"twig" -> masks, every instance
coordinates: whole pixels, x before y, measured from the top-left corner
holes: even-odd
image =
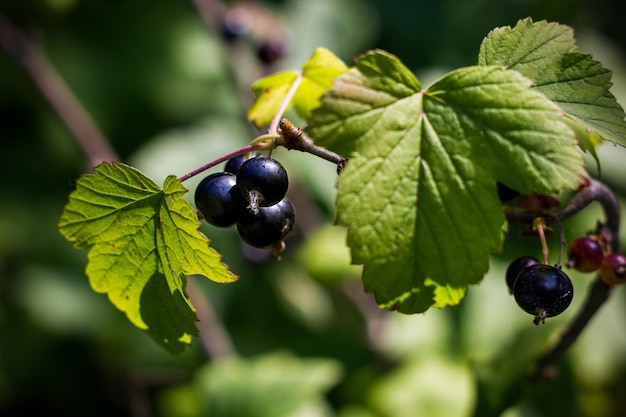
[[[0,12],[0,46],[7,51],[10,56],[25,69],[39,89],[71,132],[89,159],[93,167],[104,161],[117,161],[118,157],[89,115],[38,46],[26,36],[4,16]]]
[[[530,223],[537,217],[551,218],[559,222],[577,214],[591,203],[597,201],[604,211],[605,223],[598,226],[598,232],[602,234],[613,251],[620,251],[619,237],[620,217],[619,203],[615,195],[609,187],[597,180],[591,180],[589,184],[578,192],[567,205],[544,212],[538,212],[508,207],[504,209],[505,216],[509,222],[524,223]],[[552,367],[577,339],[585,327],[594,315],[607,300],[612,292],[613,287],[604,283],[598,275],[590,286],[585,303],[582,308],[565,329],[556,343],[539,358],[533,376],[543,378],[550,376]]]
[[[199,336],[203,346],[208,355],[213,361],[223,357],[235,355],[236,353],[229,335],[218,318],[217,314],[209,300],[202,292],[192,277],[188,277],[186,289],[189,297],[196,309],[196,313],[198,317]]]
[[[340,155],[314,143],[303,130],[297,127],[286,118],[281,119],[279,124],[280,130],[280,134],[283,138],[283,142],[279,144],[290,150],[294,149],[302,152],[306,152],[331,162],[337,165],[337,173],[340,174],[344,167],[347,161],[345,158]]]

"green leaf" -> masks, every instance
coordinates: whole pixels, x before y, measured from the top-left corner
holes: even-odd
[[[536,88],[556,103],[575,121],[583,125],[588,131],[589,137],[581,140],[580,145],[584,150],[591,150],[598,141],[597,135],[622,146],[626,146],[626,124],[624,111],[610,91],[612,73],[589,55],[577,51],[573,30],[568,26],[544,21],[534,22],[528,18],[519,21],[515,27],[504,27],[493,30],[484,40],[481,46],[478,61],[480,65],[503,65],[520,72],[535,82]]]
[[[237,279],[221,261],[221,257],[210,248],[207,238],[198,231],[199,223],[194,212],[183,197],[187,191],[174,176],[167,177],[163,190],[136,169],[119,163],[105,163],[96,167],[93,174],[82,176],[77,182],[77,188],[71,195],[59,221],[59,229],[62,235],[77,248],[89,250],[86,272],[94,291],[107,294],[111,302],[126,315],[133,324],[146,332],[170,352],[179,354],[190,343],[192,335],[197,335],[195,311],[185,292],[186,276],[196,274],[203,275],[214,281],[224,283],[231,282]]]
[[[346,64],[325,48],[318,48],[303,66],[301,71],[287,71],[274,74],[256,81],[252,86],[256,99],[248,114],[248,120],[260,127],[268,124],[280,110],[281,105],[288,99],[289,92],[293,85],[298,87],[285,110],[293,106],[300,117],[308,119],[312,110],[319,106],[319,100],[322,94],[332,86],[332,81],[339,75],[347,70]]]
[[[489,266],[489,255],[500,247],[504,219],[496,191],[496,180],[523,192],[556,192],[565,188],[576,189],[584,175],[583,160],[576,148],[575,138],[558,107],[531,87],[531,82],[516,71],[509,71],[497,66],[475,66],[454,70],[424,91],[415,76],[395,57],[383,51],[371,51],[357,58],[355,67],[336,79],[335,86],[323,96],[321,107],[315,111],[307,129],[317,143],[350,158],[338,180],[337,222],[349,227],[347,239],[353,263],[364,264],[363,279],[366,289],[375,293],[380,305],[406,312],[421,312],[433,305],[440,307],[458,303],[463,296],[467,285],[479,282]]]
[[[273,74],[267,77],[260,79],[253,83],[252,88],[256,98],[248,113],[248,120],[254,123],[259,127],[264,126],[270,123],[274,116],[279,110],[292,85],[300,75],[297,71],[287,71]]]

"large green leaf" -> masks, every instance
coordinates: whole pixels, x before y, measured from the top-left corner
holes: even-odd
[[[515,27],[503,27],[493,30],[484,40],[480,48],[479,65],[503,65],[520,72],[535,82],[536,88],[556,103],[574,120],[586,127],[588,131],[588,137],[580,136],[581,147],[593,151],[593,147],[600,142],[598,136],[626,147],[626,126],[624,111],[610,91],[612,74],[590,55],[577,51],[573,29],[567,26],[546,21],[534,22],[530,19],[525,19],[518,22]]]
[[[496,179],[522,192],[555,192],[565,188],[577,188],[584,174],[582,157],[575,147],[576,141],[559,108],[531,87],[531,81],[516,71],[506,70],[500,66],[473,66],[453,71],[423,91],[419,81],[397,58],[383,51],[372,51],[356,58],[356,67],[335,79],[335,86],[322,97],[322,106],[315,111],[307,129],[317,143],[349,157],[349,161],[338,179],[337,222],[348,227],[348,242],[354,263],[364,264],[363,279],[367,290],[374,292],[380,305],[406,312],[423,311],[433,305],[440,307],[460,302],[467,285],[479,282],[488,268],[489,254],[499,249],[504,221],[496,191]]]
[[[108,294],[110,301],[127,316],[134,325],[144,330],[170,352],[179,353],[197,332],[195,311],[185,292],[186,276],[194,274],[203,275],[214,281],[226,283],[237,279],[221,261],[221,257],[210,248],[207,238],[198,231],[199,223],[193,211],[183,197],[187,191],[174,176],[167,177],[163,190],[136,169],[117,163],[97,166],[93,174],[85,175],[78,180],[76,190],[72,193],[59,222],[60,233],[77,248],[89,249],[86,272],[94,291]]]

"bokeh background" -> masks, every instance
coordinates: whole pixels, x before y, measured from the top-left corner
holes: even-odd
[[[541,255],[538,239],[520,237],[513,227],[482,284],[471,288],[460,306],[409,316],[378,310],[371,296],[362,291],[359,266],[351,266],[343,229],[333,226],[335,168],[323,160],[280,149],[273,155],[287,166],[291,182],[290,194],[298,213],[298,225],[279,263],[268,254],[242,246],[235,231],[201,226],[241,280],[224,286],[190,276],[190,293],[199,311],[201,336],[181,356],[170,356],[133,325],[100,294],[93,293],[84,272],[87,253],[73,249],[57,232],[57,221],[78,176],[91,170],[90,159],[32,77],[34,71],[48,81],[52,71],[59,75],[119,159],[137,167],[159,183],[169,174],[180,175],[248,143],[258,133],[245,119],[252,98],[250,82],[274,71],[299,68],[318,46],[325,46],[346,61],[370,48],[382,48],[399,56],[427,84],[449,70],[476,63],[479,44],[490,30],[528,16],[572,25],[580,47],[614,71],[612,91],[622,105],[626,102],[626,28],[616,0],[276,0],[247,6],[254,23],[244,39],[227,40],[215,12],[232,10],[234,3],[198,0],[0,0],[0,415],[231,417],[445,417],[468,416],[537,417],[547,416],[616,417],[626,415],[626,291],[619,287],[559,364],[552,382],[531,381],[522,377],[542,349],[556,337],[582,303],[592,276],[572,273],[576,295],[569,310],[538,327],[515,304],[503,281],[507,262],[522,254]],[[626,207],[626,151],[605,142],[598,150],[602,164],[602,179],[615,190]],[[593,204],[564,227],[568,238],[587,233],[603,215]],[[258,58],[258,48],[271,39],[280,58],[269,63]],[[29,55],[15,34],[24,35],[45,61],[24,61]],[[589,171],[598,176],[594,161],[589,160]],[[200,179],[185,182],[191,191]]]

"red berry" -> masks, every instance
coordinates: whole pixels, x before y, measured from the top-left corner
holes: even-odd
[[[568,261],[566,266],[573,268],[581,272],[591,272],[597,270],[601,266],[604,256],[604,252],[600,243],[595,239],[588,237],[580,237],[573,240],[568,247]]]
[[[600,269],[601,278],[606,284],[613,285],[621,284],[626,282],[626,256],[619,253],[614,253],[607,255],[603,260]]]

